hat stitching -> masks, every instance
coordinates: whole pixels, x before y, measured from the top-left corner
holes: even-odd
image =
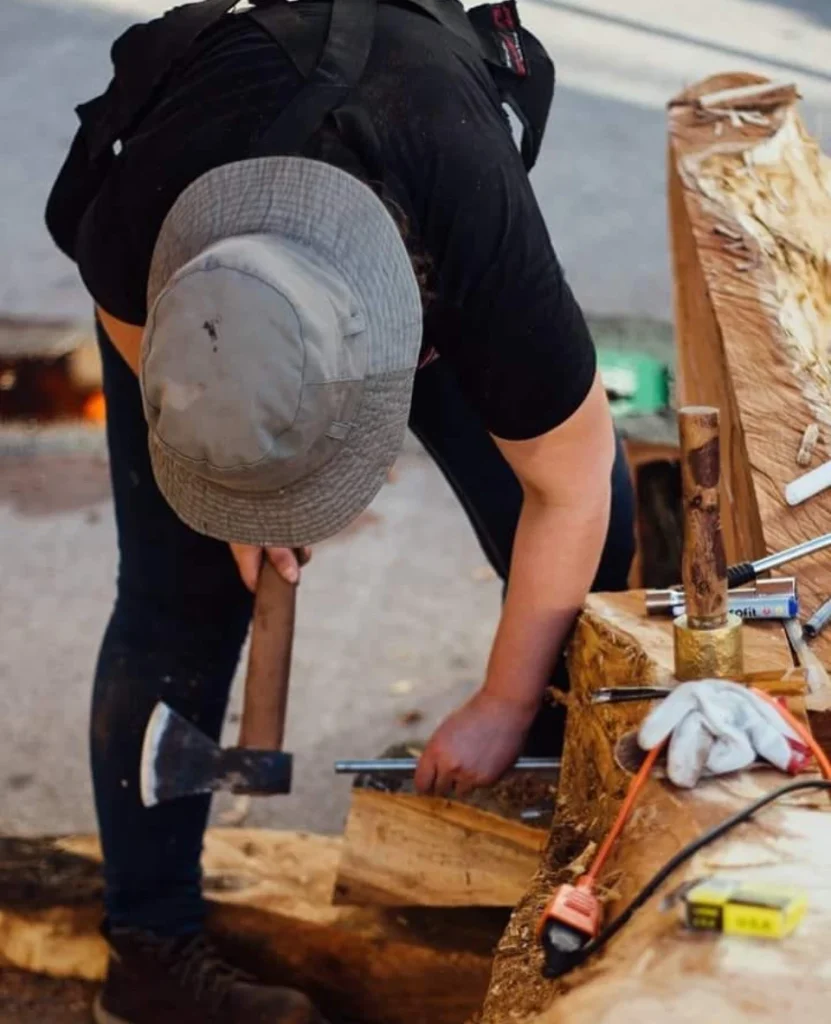
[[[284,484],[269,490],[260,490],[246,493],[246,498],[254,504],[270,499],[275,495],[289,494],[294,488],[305,488],[307,477],[302,477],[297,480]],[[345,443],[335,449],[330,457],[309,475],[315,475],[334,458],[348,453],[351,457],[360,459],[364,457],[364,453],[350,444]],[[375,375],[374,380],[398,380],[413,372],[409,370],[401,370]],[[210,490],[225,490],[235,497],[240,493],[234,488],[215,481],[204,481]],[[363,394],[356,410],[355,422],[360,422],[360,414],[365,404],[365,397]],[[163,440],[154,432],[155,441],[163,448],[170,450]],[[348,442],[348,437],[343,440]]]

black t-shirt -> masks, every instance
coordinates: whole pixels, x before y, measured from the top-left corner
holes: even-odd
[[[384,4],[379,7],[373,49],[359,87],[302,150],[306,156],[331,162],[366,180],[397,214],[425,290],[425,346],[447,361],[490,432],[507,440],[535,437],[565,421],[582,404],[595,374],[595,352],[583,317],[562,273],[486,64],[453,45],[448,31],[418,12]],[[231,14],[203,36],[193,58],[174,72],[157,102],[123,146],[97,198],[85,215],[72,254],[94,300],[113,317],[141,325],[147,316],[145,292],[153,247],[165,216],[186,186],[211,168],[248,157],[256,140],[300,87],[302,78],[282,49],[246,14]]]

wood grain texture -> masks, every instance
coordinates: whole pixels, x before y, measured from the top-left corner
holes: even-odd
[[[679,399],[684,403],[698,403],[716,406],[722,413],[720,423],[721,439],[720,448],[724,502],[722,525],[726,553],[729,563],[755,559],[769,553],[765,544],[744,437],[732,380],[724,368],[726,360],[721,332],[710,301],[694,235],[686,210],[683,186],[671,153],[668,174],[669,212],[673,274],[674,312],[677,342],[677,367]]]
[[[341,840],[333,837],[251,830],[215,830],[208,833],[203,863],[210,910],[209,930],[232,961],[268,982],[296,985],[306,990],[331,1019],[361,1020],[362,1024],[457,1024],[480,1007],[488,982],[492,948],[504,923],[504,915],[466,914],[431,917],[331,905],[331,896]],[[100,981],[106,968],[107,950],[98,930],[101,917],[100,851],[94,837],[0,841],[0,970],[6,965],[53,976]]]
[[[682,570],[687,618],[690,628],[704,630],[721,628],[727,623],[727,568],[720,519],[720,490],[719,413],[717,408],[705,406],[688,406],[679,410],[679,421],[684,529]]]
[[[730,562],[778,551],[826,531],[831,517],[831,492],[825,492],[796,509],[785,504],[783,487],[803,470],[796,462],[804,432],[813,423],[819,424],[820,440],[813,453],[813,465],[827,459],[831,419],[831,371],[827,350],[831,329],[831,165],[805,131],[797,112],[793,92],[771,93],[754,110],[764,118],[763,124],[736,123],[699,110],[696,99],[709,92],[766,81],[759,76],[734,74],[709,79],[675,98],[669,112],[669,190],[679,354],[684,402],[714,403],[721,409],[726,545]],[[825,552],[794,564],[806,618],[831,592],[831,553]],[[827,668],[831,659],[831,634],[822,635],[814,647]],[[831,705],[830,691],[810,696],[808,704],[824,711]]]
[[[512,907],[523,894],[535,870],[547,838],[547,831],[453,800],[356,788],[353,793],[345,830],[343,856],[339,867],[336,888],[336,901],[364,905],[457,907],[461,906]]]
[[[559,983],[541,977],[542,956],[534,936],[534,925],[554,886],[581,874],[614,818],[630,778],[618,765],[614,752],[619,738],[636,729],[647,708],[643,704],[591,705],[589,695],[599,687],[669,682],[672,668],[671,626],[644,616],[637,595],[592,595],[579,621],[570,653],[572,692],[556,822],[541,865],[499,945],[481,1024],[645,1024],[702,1024],[765,1024],[783,1021],[783,1009],[806,1019],[822,1015],[831,993],[831,978],[822,966],[831,929],[831,889],[812,885],[810,918],[785,942],[767,945],[734,939],[692,936],[682,929],[675,914],[662,912],[657,899],[639,911],[603,954]],[[707,782],[691,791],[678,791],[656,777],[650,781],[601,881],[608,915],[613,917],[671,855],[687,842],[752,799],[784,783],[780,773],[759,770]],[[784,804],[709,848],[676,874],[664,891],[694,876],[741,872],[742,879],[804,885],[807,879],[823,879],[831,867],[831,816],[815,795],[808,805]],[[780,630],[753,626],[747,628],[747,662],[751,672],[787,673],[791,657]]]

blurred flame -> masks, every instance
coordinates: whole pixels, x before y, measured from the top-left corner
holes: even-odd
[[[103,392],[99,390],[93,393],[86,398],[83,404],[82,411],[82,417],[88,421],[99,424],[104,424],[106,420],[106,405]]]

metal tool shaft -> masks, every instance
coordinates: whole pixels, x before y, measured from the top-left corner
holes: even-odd
[[[793,547],[758,560],[752,563],[757,573],[765,572],[776,568],[788,562],[808,556],[831,546],[831,532]]]
[[[336,774],[345,775],[367,773],[391,773],[407,775],[413,775],[419,761],[415,758],[403,758],[381,759],[335,761],[334,770]],[[521,758],[514,764],[513,771],[531,771],[536,772],[555,771],[560,768],[561,763],[560,759],[552,758]]]
[[[663,699],[671,693],[671,689],[667,687],[659,687],[645,686],[643,687],[632,687],[604,688],[594,691],[591,697],[592,704],[610,704],[656,700]]]
[[[803,631],[806,638],[811,639],[816,638],[831,620],[831,598],[823,603],[804,625]]]

